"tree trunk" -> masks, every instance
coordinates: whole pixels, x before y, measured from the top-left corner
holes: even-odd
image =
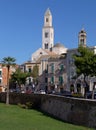
[[[92,95],[92,99],[94,99],[94,94],[96,83],[95,81],[93,85]]]
[[[10,66],[8,64],[7,69],[7,89],[6,100],[6,104],[9,105],[9,74]]]
[[[84,89],[85,93],[84,94],[86,98],[86,92],[90,91],[89,90],[89,86],[86,80],[86,76],[84,74],[84,79],[85,87],[85,91]]]

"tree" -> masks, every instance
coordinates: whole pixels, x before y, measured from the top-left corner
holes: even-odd
[[[19,67],[11,76],[11,82],[12,82],[16,83],[16,81],[19,86],[22,84],[24,84],[25,86],[26,80],[26,79],[29,75],[30,77],[30,74],[26,72],[26,73],[21,71]]]
[[[34,80],[34,82],[38,82],[38,77],[39,69],[38,65],[36,65],[33,67],[32,76]]]
[[[38,77],[39,69],[37,65],[36,64],[33,68],[32,75],[35,79],[36,78]]]
[[[96,65],[96,54],[95,56],[94,51],[87,47],[82,47],[81,45],[78,49],[78,53],[73,55],[74,61],[76,68],[77,77],[78,75],[79,77],[82,73],[84,76],[84,82],[86,86],[85,88],[85,92],[88,91],[89,87],[86,81],[86,77],[89,76],[95,76],[96,74],[96,69],[95,71]]]
[[[15,63],[16,59],[9,56],[10,57],[4,57],[2,61],[1,60],[2,65],[7,67],[7,89],[6,102],[7,106],[9,103],[9,77],[10,67],[16,65]]]
[[[95,53],[92,57],[91,62],[91,66],[90,64],[91,67],[91,71],[90,69],[91,73],[91,76],[96,76],[96,55]]]

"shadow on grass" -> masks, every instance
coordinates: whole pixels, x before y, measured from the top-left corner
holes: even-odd
[[[52,119],[59,121],[62,123],[76,126],[85,127],[85,129],[83,130],[90,130],[88,129],[92,130],[96,130],[96,128],[89,127],[87,126],[83,126],[83,125],[70,122],[65,121],[51,114],[46,112],[39,109],[34,109],[35,111],[40,112],[39,115],[40,116],[44,116],[49,118]]]

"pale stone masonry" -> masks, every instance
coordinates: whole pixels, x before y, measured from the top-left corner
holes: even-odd
[[[71,90],[75,92],[82,93],[83,96],[85,87],[84,89],[83,75],[79,76],[77,79],[72,77],[76,77],[76,68],[74,64],[73,54],[79,53],[78,52],[78,48],[81,44],[83,47],[87,47],[87,35],[85,29],[84,31],[84,27],[78,34],[78,39],[77,48],[67,49],[69,48],[64,47],[64,45],[60,43],[58,43],[54,44],[54,30],[52,22],[52,14],[49,8],[45,11],[44,18],[44,25],[42,29],[42,47],[37,50],[32,54],[30,63],[28,63],[32,69],[31,64],[33,67],[33,63],[37,64],[38,62],[39,64],[39,73],[38,77],[39,83],[36,90],[44,89],[44,90],[46,89],[50,91],[52,90],[59,91],[57,92],[64,90],[71,91]],[[89,77],[86,79],[90,87],[89,86],[89,91],[92,91],[94,82],[96,82],[96,78],[95,77],[91,78]],[[90,49],[94,50],[94,53],[96,53],[96,46],[92,46],[94,47],[90,47]],[[25,64],[27,65],[26,62]],[[61,66],[61,71],[60,69]],[[72,89],[70,88],[73,87]],[[72,44],[74,44],[73,42]]]
[[[48,89],[50,90],[54,89],[52,90],[55,90],[55,92],[59,92],[63,90],[66,90],[67,77],[66,73],[67,75],[66,70],[66,54],[63,54],[63,55],[56,57],[50,57],[48,60]]]

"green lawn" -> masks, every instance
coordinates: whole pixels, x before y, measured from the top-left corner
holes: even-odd
[[[34,110],[29,110],[20,108],[19,106],[11,105],[7,106],[4,104],[0,103],[0,130],[92,130],[92,129],[84,127],[72,125],[72,124],[65,123],[61,121],[56,120],[48,116],[46,116],[42,113]]]

